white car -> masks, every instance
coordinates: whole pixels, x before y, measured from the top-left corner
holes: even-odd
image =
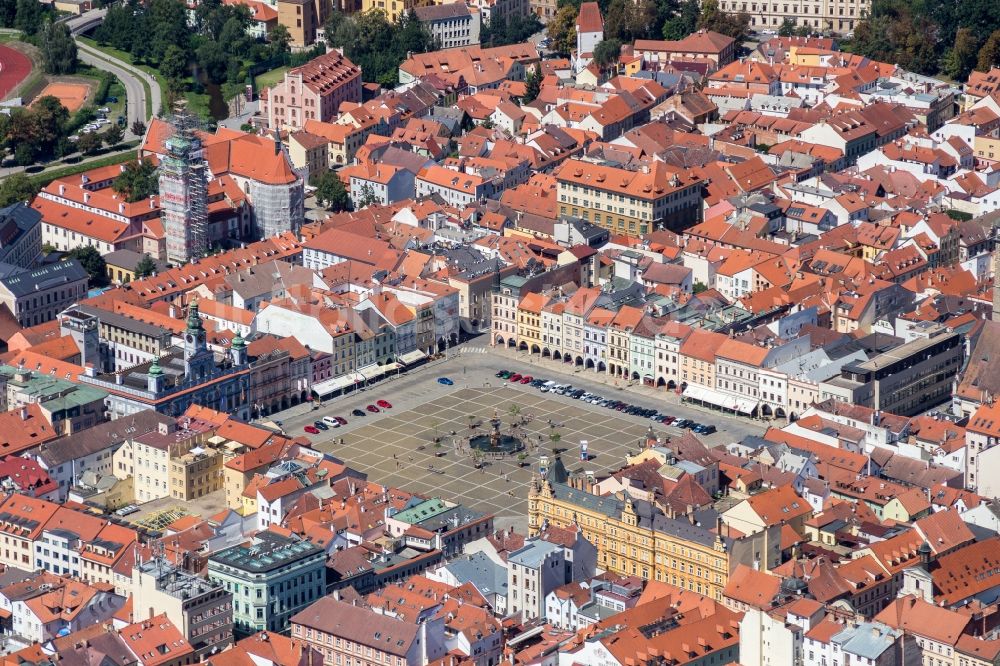
[[[322,417],[322,421],[332,428],[340,428],[340,422],[335,418],[328,416]]]

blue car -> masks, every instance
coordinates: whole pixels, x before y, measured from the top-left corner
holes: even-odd
[[[437,379],[438,383],[448,386],[452,386],[454,383],[452,380],[446,377],[441,377]]]

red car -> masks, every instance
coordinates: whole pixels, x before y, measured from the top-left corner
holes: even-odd
[[[307,425],[303,428],[305,432],[310,434],[317,435],[320,433],[319,429],[312,425]]]
[[[512,383],[516,383],[522,379],[522,375],[518,373],[515,373],[509,377],[509,381]]]
[[[534,378],[529,375],[525,375],[520,381],[521,385],[526,385],[532,382]]]
[[[336,415],[335,419],[339,422],[341,426],[347,425],[348,421],[344,418]]]
[[[380,407],[386,409],[390,409],[392,408],[392,404],[386,400],[382,399],[384,400],[379,400],[375,403]]]
[[[371,404],[366,407],[366,411],[373,413],[377,413],[381,410],[373,404]]]

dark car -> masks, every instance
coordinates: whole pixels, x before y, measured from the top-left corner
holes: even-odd
[[[510,371],[506,370],[500,370],[502,371],[497,372],[495,376],[502,379],[506,379],[510,377],[512,373]]]
[[[672,426],[679,428],[684,428],[688,426],[688,425],[692,423],[689,419],[678,419],[673,422]]]
[[[360,417],[366,416],[366,413],[360,409],[355,409],[351,412],[353,416]]]
[[[321,420],[318,420],[313,423],[314,426],[320,430],[321,430],[325,431],[329,429],[329,426]]]
[[[368,404],[365,409],[369,412],[372,413],[378,413],[381,411],[380,410],[377,406],[373,404]]]
[[[717,432],[717,426],[710,424],[703,426],[701,433],[705,435],[709,435]]]
[[[450,378],[444,377],[439,377],[437,380],[440,384],[448,386],[452,386],[454,383]]]

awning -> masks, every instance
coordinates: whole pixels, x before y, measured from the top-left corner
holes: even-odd
[[[312,391],[321,398],[341,390],[355,383],[355,378],[350,374],[346,374],[317,383],[312,386]]]
[[[389,372],[398,370],[404,366],[398,363],[388,363],[383,366],[385,372]]]
[[[399,356],[397,360],[404,365],[409,365],[424,359],[428,356],[423,352],[419,350],[414,350]]]
[[[711,404],[724,409],[734,409],[734,398],[716,390],[706,387],[689,384],[684,390],[683,395],[685,398]]]
[[[377,364],[373,364],[360,368],[357,372],[363,377],[368,380],[375,379],[382,376],[385,371],[385,367]]]
[[[752,400],[744,398],[734,398],[734,406],[733,408],[736,412],[748,415],[752,414],[757,407],[758,403]]]

